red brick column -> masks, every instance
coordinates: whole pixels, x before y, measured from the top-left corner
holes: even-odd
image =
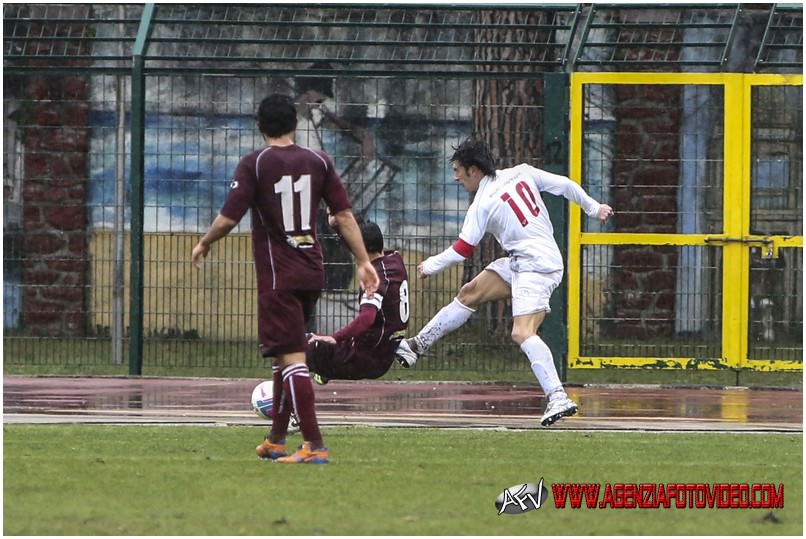
[[[23,210],[24,247],[22,325],[27,334],[64,336],[83,335],[86,312],[85,303],[88,283],[87,194],[89,135],[89,86],[85,77],[59,77],[37,76],[30,79],[25,92],[32,101],[23,131],[24,158]]]
[[[637,86],[619,85],[617,89],[617,141],[613,171],[613,198],[620,232],[649,233],[675,233],[677,229],[677,194],[679,178],[680,87],[651,85]],[[678,257],[676,248],[667,246],[636,246],[615,246],[613,259],[616,297],[614,316],[618,321],[613,329],[615,337],[635,337],[668,336],[674,332],[676,267]]]
[[[89,40],[74,39],[78,36],[91,36],[93,32],[80,20],[87,19],[89,5],[67,5],[49,10],[50,20],[38,20],[46,7],[31,5],[30,36],[40,36],[39,40],[28,43],[37,56],[30,65],[46,67],[73,68],[75,74],[35,75],[27,77],[18,87],[22,104],[18,123],[24,151],[22,198],[23,209],[22,330],[29,335],[82,336],[85,330],[89,258],[87,236],[87,182],[89,174],[89,121],[90,79],[84,68],[88,66]],[[65,60],[52,58],[63,55],[84,57]]]

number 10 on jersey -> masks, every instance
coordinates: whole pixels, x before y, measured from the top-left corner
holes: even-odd
[[[515,190],[526,207],[529,213],[536,217],[539,215],[540,210],[537,204],[537,200],[527,182],[522,181],[515,184]],[[518,202],[512,196],[508,191],[501,195],[501,199],[509,204],[509,205],[518,218],[522,226],[526,226],[528,221]]]

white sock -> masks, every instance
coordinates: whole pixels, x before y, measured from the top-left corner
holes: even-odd
[[[550,349],[546,344],[539,336],[535,335],[526,339],[521,345],[521,349],[526,355],[530,362],[532,371],[543,389],[544,394],[552,400],[555,398],[565,396],[565,393],[557,372]]]
[[[421,354],[427,351],[434,343],[447,334],[461,327],[470,317],[476,311],[461,303],[458,299],[454,298],[452,302],[442,308],[420,331],[415,337],[415,341],[417,345],[417,352]]]

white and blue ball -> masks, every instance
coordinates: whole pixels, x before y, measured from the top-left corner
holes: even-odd
[[[264,381],[257,385],[252,392],[251,401],[252,407],[255,413],[260,417],[264,419],[271,420],[273,416],[273,381]]]

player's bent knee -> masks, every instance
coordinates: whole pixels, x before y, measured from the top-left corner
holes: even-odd
[[[472,294],[477,287],[475,281],[471,280],[471,281],[466,283],[461,287],[459,291],[459,295],[467,295]]]
[[[525,332],[514,327],[510,336],[514,343],[520,346],[525,340],[534,335],[534,333]]]
[[[481,304],[479,290],[475,282],[471,281],[463,285],[460,289],[456,297],[457,300],[468,308],[475,309]]]

